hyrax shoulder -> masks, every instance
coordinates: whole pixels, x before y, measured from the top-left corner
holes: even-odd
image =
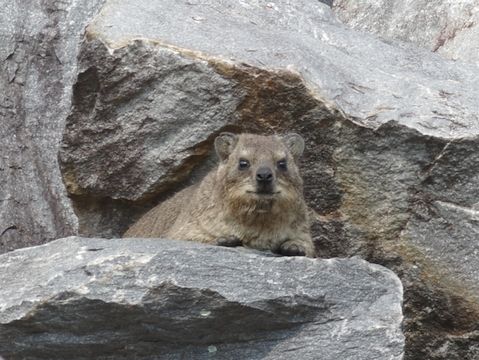
[[[262,250],[268,250],[285,255],[299,255],[314,256],[314,248],[310,234],[310,226],[307,208],[303,198],[303,184],[298,167],[298,160],[304,149],[304,141],[298,134],[291,134],[283,137],[246,134],[237,135],[229,133],[222,133],[215,139],[215,149],[220,161],[218,166],[207,175],[201,183],[185,189],[148,212],[125,233],[124,237],[162,237],[231,246],[241,245]]]

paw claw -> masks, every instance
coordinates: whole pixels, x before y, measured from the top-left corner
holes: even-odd
[[[306,252],[303,246],[293,243],[287,243],[287,242],[282,244],[279,250],[279,254],[286,256],[305,256]]]
[[[232,236],[224,236],[226,237],[221,237],[216,239],[216,245],[218,246],[231,247],[235,247],[242,246],[242,242],[238,237]]]

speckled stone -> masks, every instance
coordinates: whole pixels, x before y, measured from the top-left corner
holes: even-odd
[[[365,1],[335,0],[333,9],[341,20],[355,29],[376,34],[388,39],[394,39],[413,43],[437,53],[447,58],[471,63],[479,65],[479,9],[475,0],[408,0],[399,2],[388,0],[369,0]]]
[[[64,187],[57,158],[65,121],[70,109],[73,84],[76,78],[77,57],[85,26],[97,12],[103,1],[99,0],[86,1],[76,0],[11,1],[0,0],[0,203],[0,253],[21,247],[35,245],[76,233],[78,229],[78,221]]]
[[[299,359],[402,360],[404,340],[401,330],[402,312],[402,285],[396,275],[387,269],[356,258],[323,260],[300,257],[279,257],[249,250],[217,247],[194,243],[153,239],[91,239],[70,237],[37,247],[22,249],[0,256],[0,353],[8,359],[133,359],[211,359],[291,359],[292,354]]]

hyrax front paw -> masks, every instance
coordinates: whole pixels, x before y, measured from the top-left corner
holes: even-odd
[[[235,247],[242,246],[242,242],[238,237],[234,236],[227,236],[223,237],[217,238],[216,243],[216,245],[220,246],[229,247]]]
[[[306,248],[301,244],[297,242],[290,240],[289,240],[281,244],[281,245],[278,252],[282,255],[287,256],[306,256]]]

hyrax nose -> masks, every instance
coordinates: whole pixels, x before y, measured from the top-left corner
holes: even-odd
[[[272,170],[268,167],[261,167],[257,170],[256,175],[256,180],[260,183],[269,183],[273,181],[273,174]]]

